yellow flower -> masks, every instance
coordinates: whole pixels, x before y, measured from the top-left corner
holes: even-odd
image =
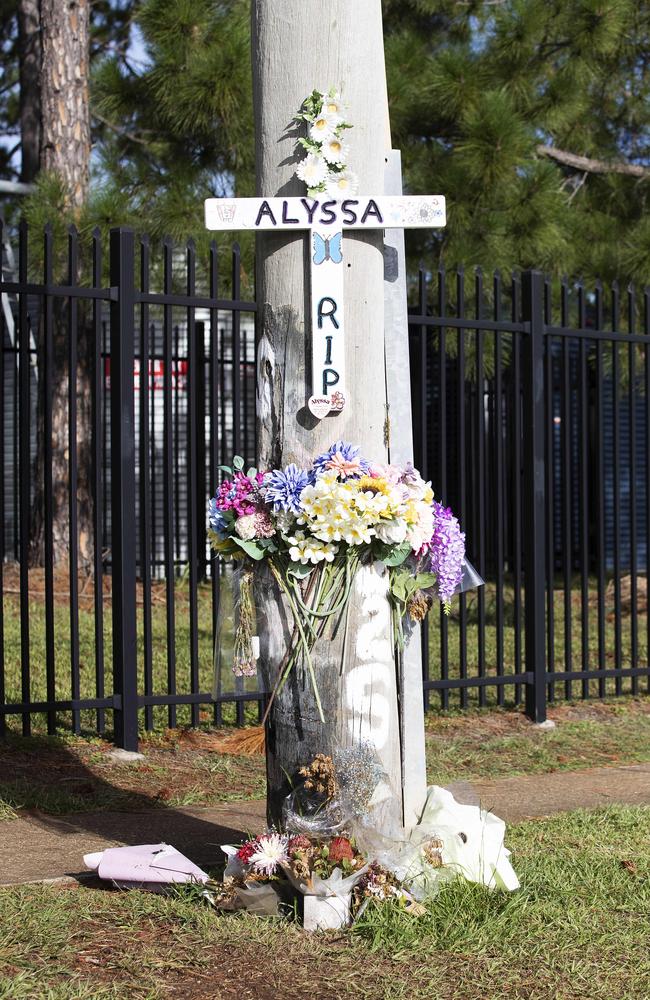
[[[380,478],[375,478],[368,476],[362,476],[357,481],[357,487],[363,492],[371,492],[375,494],[381,494],[387,496],[390,494],[391,488],[386,479]]]

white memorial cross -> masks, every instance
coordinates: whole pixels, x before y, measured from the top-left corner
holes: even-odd
[[[341,411],[346,401],[343,290],[343,232],[348,229],[425,228],[445,226],[445,199],[441,196],[359,196],[342,200],[312,197],[207,199],[205,203],[206,229],[223,231],[250,230],[257,231],[308,230],[310,234],[312,361],[312,394],[308,408],[318,418]]]

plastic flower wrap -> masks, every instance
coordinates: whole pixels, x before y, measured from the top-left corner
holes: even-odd
[[[464,587],[466,540],[452,511],[434,499],[432,487],[409,462],[403,466],[372,463],[355,444],[339,440],[307,464],[260,471],[252,468],[245,472],[242,458],[235,457],[232,468],[223,466],[224,477],[208,509],[209,539],[217,555],[240,566],[238,612],[234,641],[233,671],[240,676],[255,674],[255,610],[252,597],[253,568],[263,561],[280,589],[295,626],[292,644],[281,667],[268,707],[282,688],[299,658],[303,659],[314,688],[316,703],[323,717],[310,654],[316,642],[347,613],[352,582],[360,565],[381,562],[389,569],[394,639],[398,650],[405,643],[403,621],[421,621],[436,598],[448,612],[452,595]],[[482,582],[474,577],[470,585]]]

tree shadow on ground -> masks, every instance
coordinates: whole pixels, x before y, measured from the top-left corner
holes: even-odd
[[[168,842],[203,867],[218,868],[224,859],[218,845],[239,841],[264,823],[264,809],[259,800],[261,761],[234,760],[215,754],[208,755],[197,748],[144,746],[145,760],[132,763],[113,763],[109,755],[112,745],[101,741],[72,740],[67,737],[21,737],[12,735],[0,741],[0,884],[82,872],[83,854],[122,844]],[[247,791],[258,802],[241,800]]]

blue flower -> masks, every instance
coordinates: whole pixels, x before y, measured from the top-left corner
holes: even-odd
[[[210,529],[218,535],[222,537],[227,534],[228,519],[225,513],[218,508],[216,497],[214,497],[209,501],[208,508],[208,520]]]
[[[364,459],[360,457],[360,447],[338,440],[328,450],[314,460],[313,469],[316,474],[332,469],[338,471],[341,478],[351,478],[367,474],[369,470],[369,463]]]
[[[265,480],[265,499],[267,503],[272,503],[275,511],[282,510],[296,514],[300,513],[300,495],[302,491],[311,481],[308,473],[294,464],[290,464],[283,470],[275,470],[269,473]]]

